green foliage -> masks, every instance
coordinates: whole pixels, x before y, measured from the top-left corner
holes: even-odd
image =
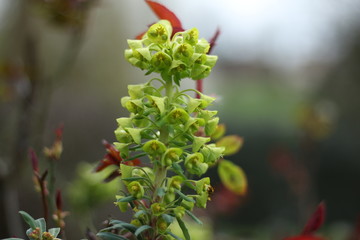
[[[31,240],[61,240],[57,237],[60,232],[60,228],[52,228],[47,231],[46,227],[46,223],[44,218],[40,218],[35,220],[32,216],[27,213],[23,211],[19,211],[19,212],[23,219],[29,226],[30,227],[26,232],[27,237]],[[3,240],[22,240],[24,239],[16,238],[7,238]]]
[[[103,184],[103,180],[113,171],[110,169],[104,169],[106,170],[101,172],[95,173],[93,172],[94,166],[90,164],[86,163],[80,163],[77,168],[77,178],[69,185],[68,192],[69,199],[72,206],[74,210],[81,214],[87,215],[92,209],[100,204],[113,200],[114,194],[120,189],[118,180],[113,180],[107,184]]]

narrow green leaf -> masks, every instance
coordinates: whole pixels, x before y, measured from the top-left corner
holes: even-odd
[[[183,199],[189,202],[195,202],[194,199],[190,198],[177,189],[174,189],[177,194]]]
[[[115,233],[105,232],[101,232],[96,235],[97,236],[104,240],[128,240],[128,239],[122,236],[114,234]]]
[[[136,200],[136,198],[132,196],[126,196],[128,197],[121,198],[116,201],[119,202],[130,202],[134,200]]]
[[[31,227],[30,228],[34,230],[34,228],[35,230],[37,226],[36,225],[35,219],[33,218],[27,213],[23,211],[19,211],[19,213],[27,224]]]
[[[2,240],[23,240],[25,239],[17,238],[7,238],[5,239]]]
[[[122,178],[122,180],[131,182],[132,181],[147,180],[148,182],[148,179],[143,177],[129,177],[127,178]]]
[[[137,227],[134,225],[123,221],[117,220],[112,220],[111,219],[110,224],[119,224],[124,228],[134,233],[136,231]]]
[[[36,226],[40,228],[41,233],[46,232],[47,228],[46,230],[46,223],[44,218],[40,218],[40,219],[35,220]]]
[[[196,222],[201,225],[203,224],[201,220],[196,217],[192,212],[186,209],[187,210],[185,210],[188,215]]]
[[[57,237],[60,232],[60,228],[52,228],[47,231],[55,237]]]
[[[167,232],[166,233],[170,235],[177,240],[183,240],[181,238],[169,231]]]
[[[163,214],[161,215],[164,220],[169,224],[170,224],[174,221],[174,217],[170,215],[166,214]]]
[[[177,174],[181,176],[185,179],[187,179],[187,178],[184,174],[184,172],[180,165],[178,163],[174,162],[172,165],[172,170]]]
[[[148,225],[144,225],[140,227],[135,231],[135,235],[137,236],[141,234],[143,232],[147,230],[152,229],[152,227]]]
[[[122,222],[124,223],[120,223],[114,224],[114,225],[100,230],[100,232],[105,232],[116,229],[118,230],[119,229],[125,229],[133,233],[136,231],[137,227],[131,224],[127,223]]]
[[[166,192],[164,188],[162,187],[160,188],[158,188],[157,191],[157,196],[162,197],[166,194]]]
[[[186,240],[191,240],[190,235],[187,228],[185,224],[180,218],[176,218],[181,229]]]

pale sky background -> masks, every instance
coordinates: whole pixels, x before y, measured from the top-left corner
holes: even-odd
[[[246,62],[263,61],[284,68],[295,68],[301,66],[309,61],[332,61],[338,54],[338,41],[354,21],[360,21],[360,0],[220,0],[180,0],[163,0],[158,2],[162,3],[177,14],[185,28],[197,27],[200,31],[201,36],[210,39],[218,26],[222,32],[214,52],[221,55],[223,59]],[[144,2],[137,0],[101,0],[99,7],[112,5],[119,14],[126,14],[134,29],[140,28],[134,34],[146,29],[146,25],[157,20]],[[6,12],[6,3],[15,0],[0,0],[0,28]]]
[[[217,27],[221,28],[222,33],[216,51],[223,56],[234,60],[251,61],[261,59],[277,65],[288,67],[296,67],[303,64],[309,60],[331,61],[337,55],[337,42],[343,30],[347,28],[353,23],[360,20],[360,0],[354,0],[226,0],[217,1],[201,0],[163,1],[159,1],[175,12],[181,20],[185,28],[197,27],[203,36],[210,38]],[[134,11],[140,6],[139,1],[130,1],[128,7]],[[133,14],[134,20],[140,16]]]

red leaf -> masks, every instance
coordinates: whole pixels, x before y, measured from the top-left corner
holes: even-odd
[[[61,142],[62,140],[63,131],[64,127],[64,124],[60,124],[58,128],[55,130],[56,140],[57,141]]]
[[[306,224],[302,233],[302,235],[311,235],[316,231],[323,225],[325,219],[325,215],[326,209],[325,211],[325,206],[324,202],[321,202],[318,206],[316,210]]]
[[[99,172],[101,171],[107,167],[111,165],[118,165],[113,163],[115,162],[113,162],[107,158],[104,158],[104,159],[100,161],[100,162],[94,170],[95,172]]]
[[[293,237],[289,237],[284,239],[285,240],[325,240],[325,239],[321,237],[309,236],[297,236]]]
[[[139,166],[141,164],[141,160],[137,158],[136,159],[124,162],[122,162],[126,165],[131,166]]]
[[[211,37],[209,44],[210,42],[210,47],[209,52],[210,54],[213,48],[216,44],[216,42],[220,34],[221,33],[219,28],[218,28],[212,38]]]
[[[122,175],[120,174],[119,170],[116,170],[114,171],[104,179],[104,183],[105,181],[106,183],[111,181],[117,177]]]
[[[56,193],[56,206],[57,210],[61,211],[62,209],[62,197],[61,190],[58,189]]]
[[[169,21],[173,27],[175,32],[176,29],[174,28],[179,28],[183,29],[180,21],[174,13],[167,8],[161,4],[152,1],[146,0],[145,1],[156,15],[157,15],[159,19],[165,19]],[[182,31],[184,30],[179,30]]]
[[[39,173],[38,159],[36,154],[34,150],[32,148],[31,150],[30,148],[29,153],[31,160],[32,166],[34,173],[38,173],[37,174]]]

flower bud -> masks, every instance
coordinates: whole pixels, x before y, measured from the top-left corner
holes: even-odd
[[[42,240],[54,240],[55,238],[53,235],[48,232],[44,232],[42,235]]]
[[[182,200],[181,205],[182,206],[187,210],[192,211],[194,207],[195,203],[194,205],[194,202],[186,201],[187,200]]]
[[[134,219],[132,220],[131,220],[130,224],[131,224],[138,227],[142,226],[142,224],[140,220],[138,219]]]
[[[181,219],[185,214],[185,208],[181,206],[177,206],[174,210],[174,213],[176,217]]]
[[[144,189],[142,185],[137,181],[132,181],[134,182],[129,183],[127,187],[130,194],[137,199],[141,199],[144,195]]]

